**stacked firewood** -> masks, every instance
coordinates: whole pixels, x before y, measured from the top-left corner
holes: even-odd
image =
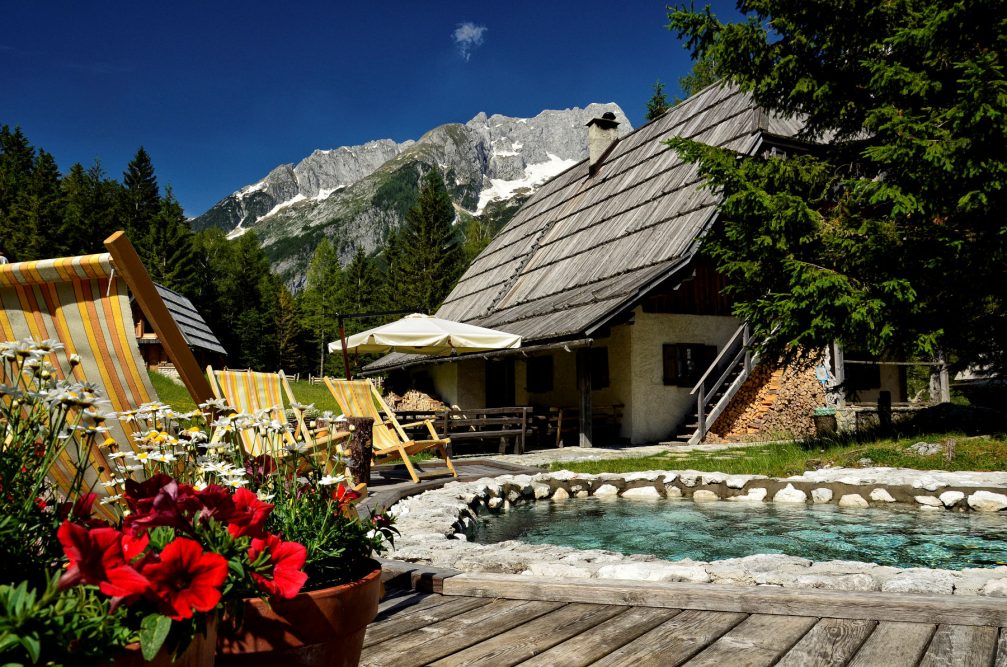
[[[813,366],[778,368],[761,365],[756,367],[722,414],[713,425],[707,437],[707,441],[760,440],[781,437],[802,437],[814,434],[814,424],[811,415],[815,408],[825,405],[825,393],[815,376]]]
[[[385,400],[393,411],[418,411],[423,412],[444,410],[448,408],[447,405],[435,397],[415,389],[409,389],[403,395],[399,395],[394,392],[390,392],[385,396]]]

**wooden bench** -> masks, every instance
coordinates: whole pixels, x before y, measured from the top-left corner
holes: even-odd
[[[579,409],[575,407],[550,407],[546,413],[540,415],[540,419],[544,424],[544,436],[546,444],[553,444],[558,448],[562,448],[566,443],[575,444],[579,433]],[[593,430],[595,437],[609,439],[618,437],[620,433],[624,404],[613,404],[611,405],[595,405],[592,410]]]
[[[524,453],[532,409],[526,406],[515,407],[456,409],[436,411],[395,411],[401,422],[414,422],[431,419],[436,430],[441,436],[450,438],[449,456],[453,455],[454,445],[466,441],[484,440],[500,438],[499,453],[506,453],[508,441],[514,439],[513,453]]]

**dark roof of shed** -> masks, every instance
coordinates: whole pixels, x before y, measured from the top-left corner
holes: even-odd
[[[227,355],[226,351],[210,328],[190,300],[182,295],[159,284],[155,284],[156,289],[164,302],[169,312],[179,327],[187,344],[191,347],[203,349]]]
[[[586,159],[557,176],[536,192],[469,267],[438,311],[436,316],[522,335],[526,343],[582,335],[621,311],[646,291],[689,261],[698,247],[698,240],[714,221],[719,195],[704,187],[696,166],[683,161],[663,140],[681,135],[750,155],[758,150],[763,135],[793,137],[801,128],[801,122],[772,116],[756,106],[751,97],[732,86],[716,84],[694,95],[652,122],[628,134],[617,143],[594,175],[589,175]],[[415,359],[415,355],[391,354],[367,367],[372,371],[391,367]]]

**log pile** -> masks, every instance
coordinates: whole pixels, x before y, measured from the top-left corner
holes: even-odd
[[[393,411],[417,411],[424,412],[445,410],[449,407],[434,396],[425,393],[415,389],[409,389],[401,396],[393,392],[389,392],[385,397],[385,401]]]
[[[813,366],[777,368],[761,365],[756,367],[726,409],[712,426],[707,438],[709,442],[772,439],[783,437],[804,437],[814,435],[814,423],[811,416],[813,409],[825,405],[825,393],[820,383],[816,379]]]

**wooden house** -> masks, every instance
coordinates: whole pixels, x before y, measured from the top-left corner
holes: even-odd
[[[155,283],[158,293],[181,332],[185,340],[202,368],[208,365],[223,366],[227,353],[213,332],[190,300],[177,292]],[[152,370],[171,364],[166,349],[134,299],[132,305],[135,332],[141,355],[147,367]]]
[[[619,435],[635,443],[661,441],[680,436],[685,440],[699,440],[749,376],[753,360],[745,347],[747,334],[722,293],[723,279],[712,266],[696,258],[703,236],[717,220],[718,195],[704,186],[695,167],[682,161],[664,142],[671,136],[685,136],[750,155],[769,153],[783,157],[795,148],[799,122],[767,114],[739,90],[714,84],[653,121],[619,139],[614,118],[599,118],[588,124],[590,157],[544,184],[469,267],[436,316],[519,334],[524,338],[523,349],[444,358],[391,354],[365,368],[365,374],[406,372],[435,390],[446,402],[464,407],[531,405],[542,410],[564,408],[578,414],[581,446],[591,446],[594,414],[609,411],[620,416]]]

